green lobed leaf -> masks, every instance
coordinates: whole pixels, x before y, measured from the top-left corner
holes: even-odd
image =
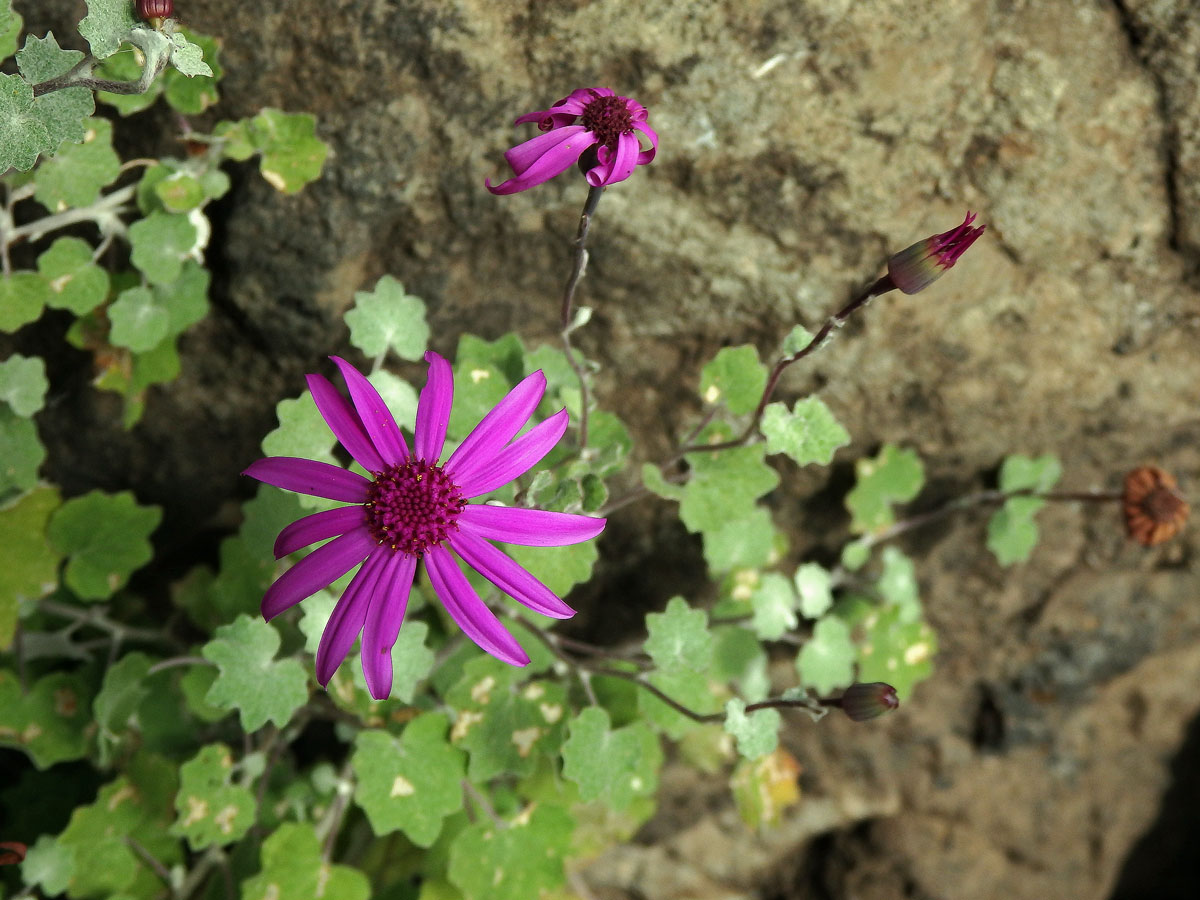
[[[445,818],[463,807],[462,779],[465,775],[465,755],[447,741],[449,722],[441,713],[425,713],[409,722],[399,739],[383,731],[364,730],[357,733],[351,762],[357,778],[355,800],[366,814],[377,837],[400,830],[418,847],[430,847],[439,836]]]
[[[11,0],[0,0],[0,60],[4,60],[15,52],[23,24],[23,18],[11,8]]]
[[[859,671],[858,680],[865,682],[886,682],[894,687],[901,702],[908,700],[914,685],[932,673],[932,659],[937,649],[937,638],[932,628],[923,621],[902,622],[900,607],[890,607],[866,616],[863,625],[865,633],[858,652]]]
[[[40,441],[34,422],[13,412],[6,406],[0,406],[0,502],[13,493],[27,491],[37,483],[39,469],[46,456],[46,451]]]
[[[198,233],[188,216],[156,212],[134,223],[129,228],[132,262],[154,285],[168,286],[181,276],[184,261],[197,247]]]
[[[402,284],[390,275],[384,275],[370,292],[355,292],[355,306],[346,312],[344,318],[350,330],[351,342],[370,358],[382,357],[389,349],[403,359],[420,360],[424,353],[431,333],[425,317],[426,309],[423,301],[407,293]]]
[[[69,559],[63,575],[65,583],[82,600],[99,600],[109,597],[126,584],[131,574],[151,559],[152,551],[148,538],[161,521],[161,509],[156,506],[139,506],[131,492],[108,494],[96,490],[66,501],[51,517],[48,534],[51,545]]]
[[[316,117],[305,113],[292,114],[269,108],[259,113],[249,122],[249,138],[257,150],[261,152],[260,169],[264,178],[276,189],[288,194],[295,193],[320,176],[321,169],[328,153],[328,146],[315,135]]]
[[[153,291],[146,287],[138,286],[122,292],[107,311],[111,325],[110,340],[114,345],[128,348],[136,352],[145,352],[157,346],[167,335],[170,316],[165,306],[159,303]]]
[[[691,476],[685,486],[686,493],[680,505],[680,518],[691,532],[718,531],[731,520],[749,517],[757,499],[776,487],[779,480],[777,473],[766,463],[763,445],[752,445],[715,452],[700,451],[687,454],[686,460],[691,468]]]
[[[514,560],[542,582],[560,597],[565,597],[576,584],[584,583],[589,579],[598,556],[597,538],[580,543],[558,547],[533,547],[513,545],[502,545],[502,549]]]
[[[643,485],[656,496],[677,501],[681,501],[686,494],[686,488],[682,485],[668,482],[657,465],[648,462],[642,464],[641,473]]]
[[[26,357],[20,354],[15,354],[0,363],[0,402],[7,403],[11,410],[20,416],[28,418],[43,408],[49,384],[45,374],[45,365],[40,357]]]
[[[725,347],[702,369],[700,383],[700,397],[708,404],[724,403],[727,409],[735,415],[748,414],[756,408],[766,384],[767,372],[759,360],[757,350],[750,344],[734,347]]]
[[[247,788],[232,781],[234,766],[230,749],[225,744],[208,744],[180,767],[180,787],[175,799],[176,820],[171,829],[172,834],[185,838],[194,851],[213,845],[223,846],[240,840],[254,823],[256,803],[254,794]]]
[[[764,574],[751,596],[753,611],[752,624],[755,632],[762,640],[776,640],[797,626],[798,620],[796,614],[797,596],[791,584],[783,575],[772,572]]]
[[[133,15],[133,4],[127,0],[87,0],[88,14],[79,24],[79,32],[88,41],[93,55],[98,59],[104,59],[116,52],[120,45],[128,36],[137,23]]]
[[[312,900],[323,897],[329,900],[369,900],[371,891],[369,882],[363,872],[345,865],[329,863],[323,858],[319,841],[312,823],[283,823],[263,843],[261,851],[262,865],[260,873],[242,883],[241,900]]]
[[[801,466],[816,463],[829,466],[837,449],[849,443],[849,434],[819,397],[814,396],[797,401],[790,412],[784,403],[771,403],[765,408],[760,428],[765,438],[768,453],[785,453]]]
[[[187,77],[213,77],[213,71],[204,60],[204,50],[196,44],[190,42],[182,32],[176,32],[170,36],[171,46],[169,62],[178,72]]]
[[[796,325],[791,330],[784,340],[780,351],[783,356],[791,356],[808,346],[814,337],[813,333],[802,326]]]
[[[249,733],[270,721],[281,727],[287,724],[293,714],[308,698],[307,674],[296,658],[274,659],[280,645],[279,633],[263,620],[240,614],[235,621],[216,630],[214,639],[203,646],[202,655],[217,665],[220,673],[206,697],[206,701],[218,707],[238,710],[243,727]]]
[[[799,608],[802,615],[809,619],[816,619],[823,615],[833,604],[831,573],[818,563],[811,562],[800,565],[794,576],[794,584],[799,596]]]
[[[148,695],[147,677],[152,661],[146,654],[132,651],[106,669],[101,687],[92,704],[94,719],[101,730],[111,735],[125,730],[141,702]]]
[[[904,623],[920,620],[922,612],[913,562],[893,545],[884,548],[882,556],[883,570],[876,583],[877,590],[886,604],[899,608],[899,620]]]
[[[219,96],[216,85],[224,73],[219,60],[219,45],[213,37],[182,28],[179,32],[201,50],[203,63],[211,70],[208,76],[201,74],[190,77],[176,70],[169,70],[164,73],[162,80],[167,101],[177,111],[185,115],[198,115],[217,103]]]
[[[450,847],[448,877],[467,900],[532,900],[550,895],[565,883],[563,861],[569,849],[575,823],[565,810],[557,806],[542,804],[526,808],[502,830],[489,822],[469,826],[459,833]]]
[[[1048,454],[1035,458],[1017,454],[1006,457],[1002,464],[999,476],[999,489],[1004,492],[1027,490],[1038,492],[1048,491],[1058,482],[1062,473],[1061,464],[1054,455]]]
[[[45,769],[57,763],[85,757],[88,745],[87,726],[90,721],[90,692],[82,675],[58,672],[47,675],[40,679],[26,692],[15,673],[0,668],[0,745],[14,747],[26,753],[38,769]]]
[[[36,182],[35,199],[49,210],[59,212],[72,207],[85,207],[96,203],[103,188],[115,181],[120,173],[120,161],[112,147],[112,124],[103,118],[85,119],[81,143],[65,143],[52,158],[46,160],[38,169]]]
[[[45,302],[51,307],[67,309],[79,317],[92,311],[107,299],[109,288],[109,273],[95,263],[91,246],[81,239],[72,237],[60,237],[39,256],[37,264],[40,274],[46,281],[50,290]]]
[[[5,548],[6,564],[0,568],[0,652],[11,645],[18,617],[20,599],[38,599],[57,586],[59,555],[47,542],[46,530],[50,516],[61,503],[61,497],[56,488],[42,485],[0,508],[0,546]]]
[[[65,141],[82,142],[87,132],[86,122],[96,109],[92,92],[84,87],[72,87],[47,93],[34,99],[34,110],[46,127],[51,143],[49,151],[53,152]],[[61,49],[51,31],[44,38],[28,37],[24,47],[16,57],[21,74],[31,85],[46,81],[64,74],[85,57],[81,51]]]
[[[638,797],[652,797],[657,789],[658,773],[663,761],[663,754],[657,737],[645,723],[639,721],[615,730],[611,728],[608,712],[593,705],[583,710],[570,724],[570,736],[562,748],[563,775],[579,786],[579,798],[585,802],[600,801],[617,811],[625,811]]]
[[[418,394],[411,384],[386,370],[381,369],[368,375],[368,381],[375,387],[400,428],[406,430],[411,434],[415,427]]]
[[[774,709],[759,709],[747,715],[745,711],[747,704],[742,699],[734,698],[728,701],[725,708],[726,716],[723,729],[736,739],[739,753],[747,759],[756,759],[774,752],[778,745],[778,733],[782,720],[778,711]]]
[[[769,513],[765,508],[757,506],[736,518],[730,518],[715,527],[703,533],[704,556],[710,570],[715,573],[728,571],[738,568],[757,568],[768,565],[776,558],[775,547],[777,533]]]
[[[198,178],[182,170],[177,170],[154,182],[152,188],[163,209],[170,213],[185,213],[203,205],[208,198],[204,187]]]
[[[34,164],[40,154],[48,152],[54,148],[54,141],[34,104],[32,88],[18,75],[0,74],[0,174],[11,168],[27,172]]]
[[[857,571],[869,560],[871,544],[865,538],[848,542],[843,548],[840,560],[842,566],[850,571]]]
[[[527,672],[486,656],[477,656],[464,665],[461,679],[446,693],[446,703],[457,715],[450,742],[470,752],[468,774],[473,781],[484,782],[503,773],[522,775],[532,774],[539,756],[556,753],[563,739],[566,705],[565,689],[557,682],[539,679],[530,681]]]
[[[280,425],[264,437],[261,446],[265,455],[305,458],[337,465],[332,452],[336,439],[317,407],[310,392],[306,391],[299,398],[282,400],[276,406],[276,415]]]
[[[852,515],[851,530],[859,534],[880,532],[895,523],[892,504],[905,503],[916,497],[924,483],[924,471],[922,463],[915,451],[885,444],[874,458],[863,458],[855,463],[856,485],[846,496],[845,505]]]
[[[717,712],[720,708],[706,672],[700,674],[687,670],[680,670],[672,672],[654,671],[647,676],[648,682],[677,702],[697,713],[706,715]],[[702,725],[668,705],[648,691],[642,689],[637,692],[637,702],[639,713],[653,727],[674,740],[678,740]]]
[[[24,325],[39,318],[52,292],[48,280],[38,273],[27,271],[18,271],[9,276],[0,276],[0,332],[13,332]]]
[[[168,335],[176,336],[205,318],[209,311],[208,294],[211,278],[210,271],[194,260],[189,259],[184,262],[180,276],[169,284],[152,286],[156,301],[168,311]]]
[[[651,613],[646,615],[646,625],[648,637],[643,646],[659,670],[666,673],[704,671],[712,662],[712,636],[708,629],[707,615],[703,609],[692,609],[682,597],[677,596],[668,601],[664,613]]]
[[[796,668],[803,685],[823,694],[835,688],[849,686],[854,680],[854,667],[857,651],[851,639],[849,626],[838,617],[831,615],[817,620],[812,637],[803,646],[796,660]]]
[[[454,402],[451,412],[448,433],[451,440],[462,440],[524,375],[524,352],[520,340],[515,334],[509,333],[491,342],[466,334],[460,337],[454,360]]]
[[[28,886],[40,886],[46,896],[58,896],[66,890],[75,869],[75,855],[72,849],[62,844],[54,837],[44,834],[37,839],[36,843],[28,848],[26,857],[21,867],[22,877]]]
[[[1037,543],[1039,533],[1034,517],[1046,502],[1040,498],[1020,496],[1008,498],[999,510],[992,515],[988,523],[986,544],[1001,565],[1010,565],[1027,560]]]

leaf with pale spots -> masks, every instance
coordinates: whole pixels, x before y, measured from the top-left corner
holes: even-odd
[[[705,531],[702,535],[705,561],[712,572],[717,573],[739,568],[758,568],[769,564],[774,558],[779,535],[766,508],[757,505],[738,518],[730,518],[713,529]]]
[[[704,610],[691,608],[682,597],[674,597],[668,603],[663,613],[651,613],[646,616],[648,637],[644,644],[644,648],[660,671],[668,673],[705,671],[711,663],[712,653],[712,636],[708,629],[707,615]]]
[[[899,622],[906,623],[920,620],[922,612],[913,562],[895,547],[888,546],[884,549],[882,555],[883,569],[876,583],[876,587],[885,603],[899,608]]]
[[[84,757],[88,746],[88,736],[85,728],[91,720],[91,690],[80,674],[53,673],[40,679],[29,688],[23,687],[14,673],[0,668],[0,746],[14,747],[26,753],[38,769],[45,769],[56,763]]]
[[[114,53],[137,24],[133,14],[133,4],[127,0],[87,0],[88,14],[79,24],[79,32],[88,41],[93,55],[98,59],[103,59]]]
[[[923,621],[902,621],[900,607],[890,607],[867,616],[864,622],[864,636],[859,645],[858,655],[859,669],[858,680],[864,682],[884,682],[893,685],[901,702],[908,699],[914,685],[932,674],[932,659],[937,650],[937,637],[932,628]]]
[[[784,748],[777,748],[773,752],[754,760],[744,759],[736,767],[730,780],[734,801],[742,820],[751,828],[778,825],[784,811],[801,800],[798,779],[802,767]]]
[[[247,134],[254,147],[261,153],[260,170],[264,178],[280,192],[294,194],[319,177],[330,148],[315,135],[316,118],[312,115],[304,113],[289,113],[269,108],[263,110],[249,122]]]
[[[766,439],[767,453],[785,453],[801,466],[816,463],[829,466],[837,449],[848,444],[850,440],[849,434],[819,397],[812,396],[796,402],[790,412],[784,403],[770,403],[765,409],[760,428]]]
[[[43,408],[46,392],[49,386],[45,373],[45,365],[40,357],[26,357],[20,354],[15,354],[0,363],[0,402],[4,402],[19,416],[30,417]]]
[[[924,482],[924,471],[922,463],[916,452],[886,443],[875,457],[858,459],[855,464],[856,485],[846,494],[845,505],[852,515],[851,530],[858,534],[879,532],[891,526],[895,520],[892,505],[909,502],[916,497]]]
[[[529,680],[525,670],[510,666],[489,656],[479,656],[466,663],[459,681],[446,693],[446,703],[457,714],[450,736],[452,744],[468,751],[470,755],[468,774],[473,781],[484,782],[500,774],[528,775],[534,771],[539,757],[556,754],[562,742],[567,709],[565,688],[555,681]]]
[[[139,506],[130,491],[113,494],[93,491],[66,501],[51,517],[48,534],[51,545],[68,558],[64,574],[65,584],[83,600],[101,600],[111,596],[126,584],[131,574],[151,559],[152,549],[148,538],[161,521],[161,509],[156,506]]]
[[[602,708],[594,706],[584,709],[570,724],[570,735],[562,750],[564,776],[579,785],[579,798],[586,802],[600,800],[617,811],[624,811],[636,798],[654,796],[663,757],[657,736],[642,722],[635,722],[618,729],[612,730],[607,712]]]
[[[255,797],[249,789],[232,781],[234,766],[230,749],[225,744],[210,744],[201,748],[197,754],[180,768],[180,787],[175,799],[176,820],[171,829],[172,834],[185,838],[194,851],[213,845],[223,846],[240,840],[254,823]]]
[[[835,688],[848,686],[854,679],[854,664],[857,652],[851,637],[849,626],[840,618],[831,615],[821,619],[816,623],[812,637],[804,644],[796,660],[796,669],[804,686],[810,687],[820,693],[825,693]]]
[[[450,846],[448,879],[461,891],[465,900],[528,900],[549,896],[565,883],[563,861],[570,847],[575,823],[565,810],[558,806],[538,804],[527,807],[502,830],[489,822],[469,826],[459,833]]]
[[[382,836],[400,830],[417,846],[430,847],[438,837],[445,818],[463,807],[462,782],[465,772],[465,754],[448,743],[449,721],[440,713],[425,713],[410,721],[399,738],[380,730],[363,730],[357,735],[351,764],[357,777],[355,800],[365,813],[376,836]]]
[[[242,615],[232,623],[216,630],[214,639],[203,646],[202,655],[217,665],[220,673],[207,694],[206,701],[221,708],[238,710],[244,729],[250,733],[270,721],[281,727],[287,724],[295,710],[304,704],[308,697],[307,674],[296,658],[274,659],[280,644],[279,635],[273,627],[260,619]]]
[[[112,124],[103,118],[84,119],[81,143],[65,143],[53,157],[44,161],[37,171],[35,199],[51,211],[59,212],[71,207],[84,207],[96,203],[102,189],[116,180],[120,174],[120,160],[112,146]],[[119,225],[113,212],[112,225]]]
[[[745,701],[734,697],[728,701],[725,708],[726,716],[724,727],[725,731],[736,739],[739,752],[746,759],[756,759],[773,752],[778,744],[778,731],[781,724],[781,716],[776,709],[765,709],[757,710],[747,715]]]
[[[263,842],[261,852],[261,871],[241,884],[240,900],[313,900],[318,897],[330,900],[370,900],[371,885],[363,872],[348,866],[329,863],[323,858],[320,843],[313,824],[289,822],[283,824]]]
[[[402,359],[420,360],[424,353],[431,333],[425,317],[426,308],[422,300],[406,292],[401,282],[386,274],[376,284],[371,292],[355,292],[355,306],[344,314],[344,319],[350,330],[351,343],[371,358],[381,357],[390,350]]]
[[[706,404],[724,404],[731,414],[740,415],[749,413],[756,408],[766,384],[767,372],[759,360],[757,350],[750,344],[734,347],[725,347],[702,369],[700,383],[700,396]]]
[[[831,573],[818,563],[811,562],[800,565],[794,576],[794,584],[799,596],[799,606],[801,614],[807,619],[815,619],[827,612],[833,602]]]
[[[759,637],[765,640],[777,640],[784,634],[797,626],[798,622],[796,611],[796,594],[790,582],[783,576],[774,572],[765,574],[751,596],[753,610],[752,625]]]
[[[109,273],[94,262],[92,248],[82,239],[71,237],[64,237],[56,240],[38,259],[38,268],[51,290],[45,301],[50,307],[67,309],[77,316],[83,316],[104,302],[109,292]]]

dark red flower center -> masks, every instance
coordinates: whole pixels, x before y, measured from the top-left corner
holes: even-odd
[[[457,528],[457,520],[467,502],[460,489],[438,465],[411,458],[402,464],[392,466],[377,474],[369,487],[365,508],[368,527],[380,544],[388,545],[393,551],[407,553],[420,557],[430,548],[447,539]]]
[[[598,143],[615,152],[620,135],[632,133],[633,127],[632,115],[624,98],[616,96],[606,96],[595,94],[584,108],[581,117],[581,124],[596,135]]]

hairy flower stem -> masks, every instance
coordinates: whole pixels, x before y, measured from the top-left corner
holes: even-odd
[[[560,321],[564,354],[579,383],[581,399],[581,407],[579,421],[579,445],[581,449],[587,447],[588,414],[589,398],[585,372],[575,356],[570,340],[575,292],[580,279],[585,272],[588,259],[586,244],[591,222],[603,192],[603,186],[590,188],[580,220],[574,243],[575,250],[573,267],[563,292]]]

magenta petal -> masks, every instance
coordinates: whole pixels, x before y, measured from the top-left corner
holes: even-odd
[[[571,141],[589,132],[583,125],[572,125],[557,128],[537,136],[516,146],[505,152],[504,157],[518,177],[524,177],[548,154],[557,152],[564,143],[569,151]],[[557,171],[567,168],[569,162]]]
[[[639,149],[638,141],[633,135],[623,134],[618,137],[616,152],[609,151],[607,147],[602,147],[597,156],[600,164],[587,172],[586,181],[593,187],[617,183],[628,178],[636,168]]]
[[[291,523],[279,533],[274,546],[274,556],[279,559],[297,550],[322,540],[344,534],[364,524],[364,508],[356,505],[321,512],[306,516]]]
[[[261,608],[262,614],[267,621],[339,578],[368,556],[379,544],[366,528],[362,527],[338,537],[319,548],[285,572],[266,590]]]
[[[497,454],[526,424],[545,392],[546,379],[542,371],[538,370],[526,377],[505,396],[492,410],[488,412],[446,462],[445,469],[455,481],[460,483],[481,469],[490,466]]]
[[[383,462],[389,465],[401,465],[408,457],[407,446],[396,422],[377,391],[363,375],[341,358],[334,356],[332,359],[343,376],[355,407],[367,433]],[[364,466],[371,471],[381,471],[382,466],[376,469]]]
[[[595,136],[581,126],[569,126],[555,129],[509,151],[506,157],[537,141],[552,137],[557,140],[546,142],[546,149],[517,176],[499,185],[492,185],[489,180],[485,180],[485,186],[492,194],[505,195],[522,191],[548,180],[564,171],[576,162],[583,151],[595,143]]]
[[[378,452],[368,436],[358,415],[327,379],[315,374],[305,377],[318,409],[338,440],[354,459],[368,471],[377,472],[383,470],[383,464]]]
[[[431,584],[450,615],[468,637],[484,650],[498,659],[515,666],[528,665],[529,657],[518,643],[480,599],[448,551],[440,546],[429,550],[424,557]]]
[[[325,687],[346,656],[362,629],[378,579],[386,563],[394,555],[381,550],[369,556],[338,601],[323,632],[316,657],[315,668],[317,681]]]
[[[330,464],[306,459],[287,457],[268,457],[255,461],[241,473],[263,482],[286,490],[344,502],[363,503],[367,497],[368,480],[357,474]]]
[[[652,128],[643,122],[633,124],[635,129],[645,134],[651,143],[651,147],[639,152],[637,160],[637,165],[644,165],[650,163],[654,158],[658,145],[658,135]]]
[[[365,620],[360,654],[364,676],[371,696],[378,701],[390,696],[393,677],[391,653],[403,621],[417,563],[417,557],[406,553],[392,553],[390,558],[378,581]]]
[[[463,510],[458,521],[461,529],[467,530],[480,537],[505,543],[529,546],[560,546],[578,543],[596,536],[604,529],[606,519],[587,516],[541,510],[474,504],[468,504]]]
[[[434,351],[428,351],[424,356],[430,367],[426,384],[419,397],[414,438],[415,456],[432,464],[441,456],[453,400],[453,376],[449,363]]]
[[[576,612],[559,598],[547,587],[517,563],[487,542],[467,532],[460,531],[449,542],[451,547],[470,566],[480,573],[501,590],[517,601],[537,612],[550,617],[563,619],[572,617]]]
[[[565,409],[542,422],[501,451],[489,465],[465,477],[453,475],[465,497],[470,498],[479,496],[497,488],[520,476],[544,457],[559,442],[567,427],[569,418]]]

